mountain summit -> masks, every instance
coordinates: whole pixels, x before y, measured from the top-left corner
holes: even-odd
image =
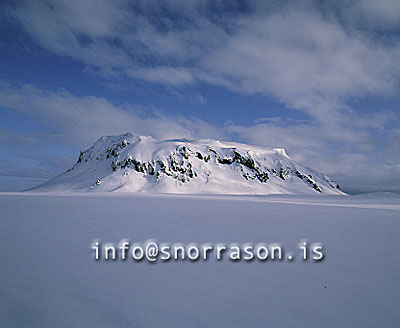
[[[85,151],[81,152],[77,161],[71,169],[33,189],[33,191],[113,191],[136,192],[181,193],[260,194],[343,194],[336,183],[324,174],[295,162],[280,148],[267,148],[237,143],[219,141],[210,139],[192,140],[183,139],[159,141],[151,137],[127,133],[119,136],[104,136],[97,140],[94,145]]]

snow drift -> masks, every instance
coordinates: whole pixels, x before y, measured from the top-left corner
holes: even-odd
[[[108,191],[174,193],[206,193],[239,194],[343,194],[336,183],[324,174],[295,162],[280,148],[269,148],[229,142],[222,142],[210,139],[194,140],[181,139],[160,141],[148,136],[141,136],[131,133],[116,136],[104,136],[97,140],[94,145],[80,154],[76,164],[69,170],[41,185],[32,189],[34,191]]]

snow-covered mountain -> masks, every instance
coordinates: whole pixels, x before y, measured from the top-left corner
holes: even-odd
[[[68,171],[31,190],[36,191],[106,191],[178,193],[262,194],[343,194],[336,183],[324,174],[295,162],[280,148],[267,148],[243,144],[206,139],[196,140],[188,140],[184,139],[159,141],[151,137],[128,133],[118,136],[104,136],[97,140],[94,145],[85,151],[81,152],[76,164]]]

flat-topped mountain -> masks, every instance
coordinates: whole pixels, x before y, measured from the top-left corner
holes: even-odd
[[[116,136],[104,136],[97,140],[93,146],[80,153],[78,160],[69,170],[37,187],[31,191],[113,191],[136,192],[179,193],[256,194],[343,194],[336,183],[324,174],[293,161],[282,148],[270,148],[208,139],[192,140],[182,139],[161,141],[147,136],[141,136],[131,133]]]

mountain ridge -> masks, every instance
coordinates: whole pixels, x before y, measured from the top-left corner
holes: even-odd
[[[30,190],[31,191],[86,191],[90,192],[105,191],[179,193],[270,194],[344,194],[336,183],[326,175],[292,160],[283,148],[272,148],[208,139],[183,139],[157,140],[149,136],[142,136],[129,132],[121,135],[100,137],[89,149],[80,152],[77,162],[70,169],[56,177]]]

